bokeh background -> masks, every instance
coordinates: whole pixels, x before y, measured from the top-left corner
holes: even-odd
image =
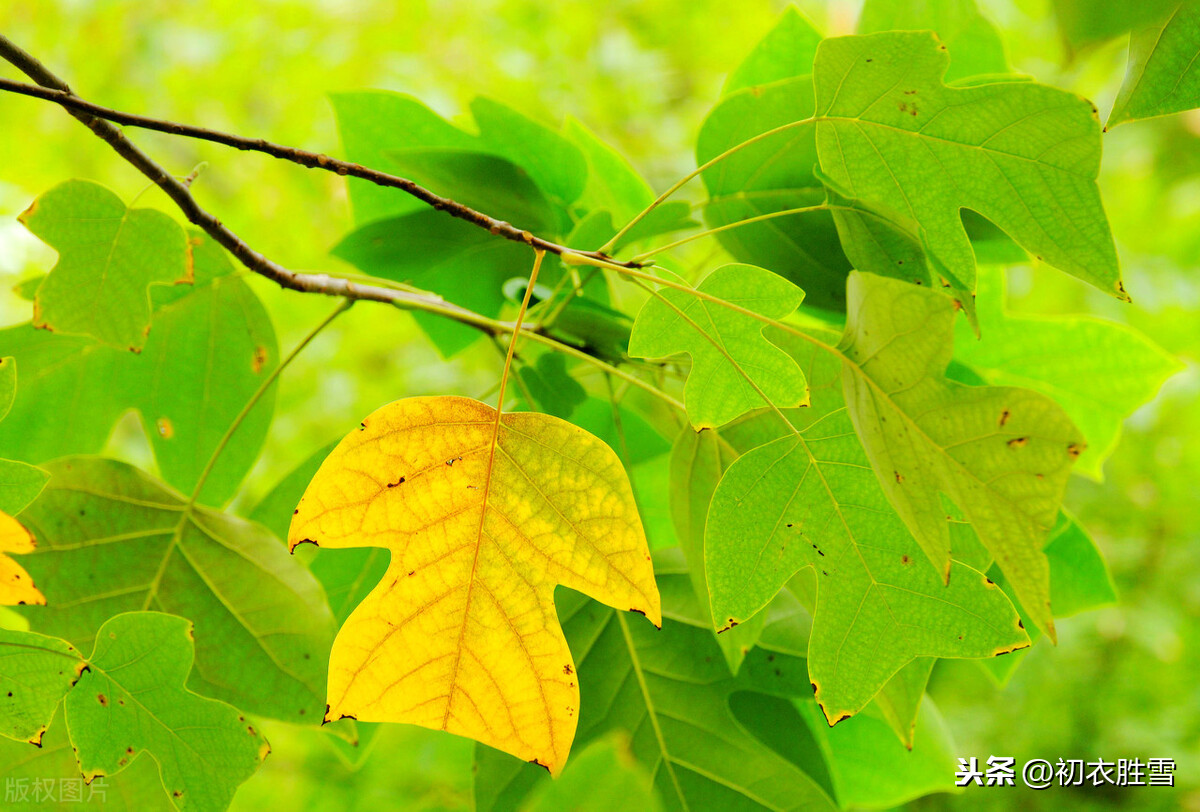
[[[471,0],[463,3],[396,0],[3,0],[0,30],[64,76],[82,96],[109,106],[338,154],[339,144],[327,93],[365,87],[409,92],[457,122],[474,95],[489,95],[551,124],[570,113],[621,150],[659,190],[692,168],[694,138],[725,77],[774,22],[785,3],[765,0],[611,0]],[[1176,793],[1143,789],[1046,793],[994,791],[926,797],[912,808],[1200,808],[1200,275],[1200,112],[1117,127],[1106,139],[1101,185],[1134,304],[1126,306],[1058,272],[1017,267],[1009,271],[1013,309],[1031,313],[1090,313],[1133,324],[1184,361],[1187,368],[1130,421],[1100,483],[1076,477],[1066,500],[1107,556],[1120,597],[1119,605],[1060,622],[1059,646],[1037,645],[1005,686],[999,686],[972,662],[940,663],[930,689],[964,756],[1012,755],[1018,758],[1174,757],[1178,764]],[[284,376],[269,445],[238,502],[250,506],[288,470],[378,406],[398,397],[427,393],[480,395],[495,383],[499,361],[487,344],[443,362],[404,313],[364,305],[337,322]],[[377,810],[471,809],[472,744],[445,734],[389,725],[362,754],[347,758],[321,734],[275,725],[266,729],[275,752],[238,794],[234,809]],[[249,154],[146,132],[132,133],[137,142],[180,176],[203,164],[193,189],[201,201],[255,247],[296,270],[347,270],[327,252],[351,226],[342,179]],[[141,203],[175,213],[167,200],[90,133],[51,104],[3,94],[0,98],[0,326],[28,320],[30,304],[9,293],[12,286],[51,267],[55,258],[14,220],[35,196],[69,177],[92,178]],[[1125,42],[1119,39],[1076,54],[1063,45],[1049,0],[981,0],[1018,70],[1090,97],[1106,114],[1125,70]],[[330,309],[330,301],[283,294],[257,278],[250,280],[272,313],[282,349],[290,347]],[[829,35],[852,32],[860,4],[854,0],[797,0],[796,5]],[[147,445],[132,417],[113,433],[113,451],[152,466]]]

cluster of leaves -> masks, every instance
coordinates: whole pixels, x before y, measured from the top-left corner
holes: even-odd
[[[476,133],[451,124],[411,97],[378,91],[333,99],[348,159],[394,173],[572,249],[643,259],[712,233],[731,262],[712,269],[663,258],[656,269],[538,254],[366,180],[348,181],[356,227],[332,252],[381,284],[435,294],[493,323],[517,310],[497,407],[453,396],[400,399],[362,420],[336,448],[320,448],[254,508],[229,507],[260,451],[273,414],[274,382],[285,365],[264,307],[213,240],[86,181],[70,181],[41,195],[21,221],[59,254],[55,268],[27,288],[32,321],[0,332],[0,438],[0,476],[0,601],[18,608],[0,639],[0,732],[8,777],[73,771],[108,778],[131,807],[223,809],[269,751],[253,717],[317,726],[354,741],[376,722],[406,722],[476,738],[479,809],[554,808],[601,783],[650,809],[885,807],[947,786],[952,745],[924,689],[938,658],[970,658],[1002,681],[1055,620],[1114,600],[1103,558],[1061,502],[1071,472],[1099,478],[1126,416],[1151,398],[1177,363],[1129,328],[1083,317],[1025,318],[1006,313],[1000,265],[1025,261],[1052,266],[1127,301],[1097,185],[1102,129],[1091,102],[1012,73],[996,32],[968,0],[934,4],[867,0],[858,35],[827,39],[791,8],[731,76],[697,138],[705,231],[665,245],[666,235],[699,228],[687,203],[661,200],[623,158],[574,119],[553,130],[491,99],[472,104]],[[1113,31],[1095,31],[1090,11],[1059,1],[1065,34],[1082,45],[1132,29],[1129,74],[1108,124],[1199,106],[1197,4],[1163,4]],[[155,473],[99,456],[117,419],[135,409],[154,450]],[[418,326],[447,358],[479,342],[479,329],[433,312],[414,312]]]

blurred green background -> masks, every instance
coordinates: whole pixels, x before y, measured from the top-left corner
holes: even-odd
[[[696,132],[730,71],[769,28],[785,3],[764,1],[658,0],[654,3],[508,0],[435,3],[408,0],[6,0],[0,6],[0,30],[65,77],[81,95],[104,105],[338,154],[340,146],[326,93],[370,87],[410,92],[456,122],[474,95],[490,95],[552,125],[570,113],[622,151],[659,190],[691,169]],[[1018,758],[1174,757],[1178,764],[1176,793],[1140,788],[1037,793],[1015,789],[933,796],[912,804],[916,808],[1200,808],[1200,372],[1200,111],[1122,126],[1106,136],[1101,185],[1134,304],[1127,306],[1058,272],[1017,267],[1009,273],[1013,309],[1034,313],[1091,313],[1134,325],[1188,364],[1158,398],[1131,419],[1101,483],[1076,478],[1066,500],[1108,556],[1121,604],[1061,622],[1057,649],[1040,643],[1002,688],[971,662],[940,663],[930,689],[964,756],[1012,755]],[[495,383],[499,358],[486,342],[443,362],[404,313],[362,304],[328,330],[285,375],[268,447],[237,504],[251,505],[287,471],[376,407],[402,396],[432,393],[480,396]],[[238,794],[234,809],[470,809],[472,744],[445,734],[397,726],[382,729],[367,753],[346,758],[325,735],[268,724],[274,754]],[[180,176],[204,164],[192,190],[248,243],[295,270],[345,271],[327,252],[351,226],[342,179],[249,154],[148,132],[133,132],[134,140]],[[29,304],[8,292],[14,283],[50,269],[54,256],[14,221],[35,195],[70,177],[88,177],[175,215],[167,200],[97,139],[52,104],[0,95],[0,326],[28,320]],[[1063,45],[1049,0],[985,0],[980,4],[998,26],[1015,69],[1092,98],[1105,114],[1124,75],[1126,42],[1120,38],[1075,54]],[[332,300],[284,294],[256,277],[250,282],[268,305],[285,352],[333,306]],[[852,32],[859,2],[798,0],[796,5],[829,35]],[[119,426],[111,442],[126,457],[153,464],[133,420]]]

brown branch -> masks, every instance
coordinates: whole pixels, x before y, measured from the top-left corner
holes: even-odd
[[[50,101],[63,107],[82,121],[84,116],[109,122],[222,144],[241,150],[259,152],[309,168],[321,169],[341,175],[362,179],[380,186],[398,189],[440,211],[484,229],[497,236],[557,255],[574,254],[633,268],[643,267],[643,263],[618,261],[601,252],[576,250],[538,237],[529,232],[450,199],[443,197],[408,179],[318,153],[195,126],[151,118],[107,108],[80,98],[29,55],[0,35],[0,54],[40,84],[33,85],[0,78],[0,90]],[[35,73],[25,69],[26,65],[41,69]]]

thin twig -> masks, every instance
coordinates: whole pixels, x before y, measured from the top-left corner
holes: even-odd
[[[580,251],[537,237],[530,232],[444,197],[408,179],[322,154],[270,142],[264,139],[249,138],[196,126],[147,117],[107,108],[80,98],[32,57],[0,35],[0,54],[40,84],[33,85],[0,78],[0,90],[50,101],[61,106],[86,123],[84,117],[216,143],[242,150],[262,153],[309,168],[326,170],[340,175],[358,178],[383,187],[398,189],[440,211],[484,229],[497,236],[557,255],[571,252],[639,268],[641,263],[614,261],[605,254],[595,251]],[[42,70],[34,72],[26,69],[35,64]],[[109,139],[92,127],[102,138]]]

